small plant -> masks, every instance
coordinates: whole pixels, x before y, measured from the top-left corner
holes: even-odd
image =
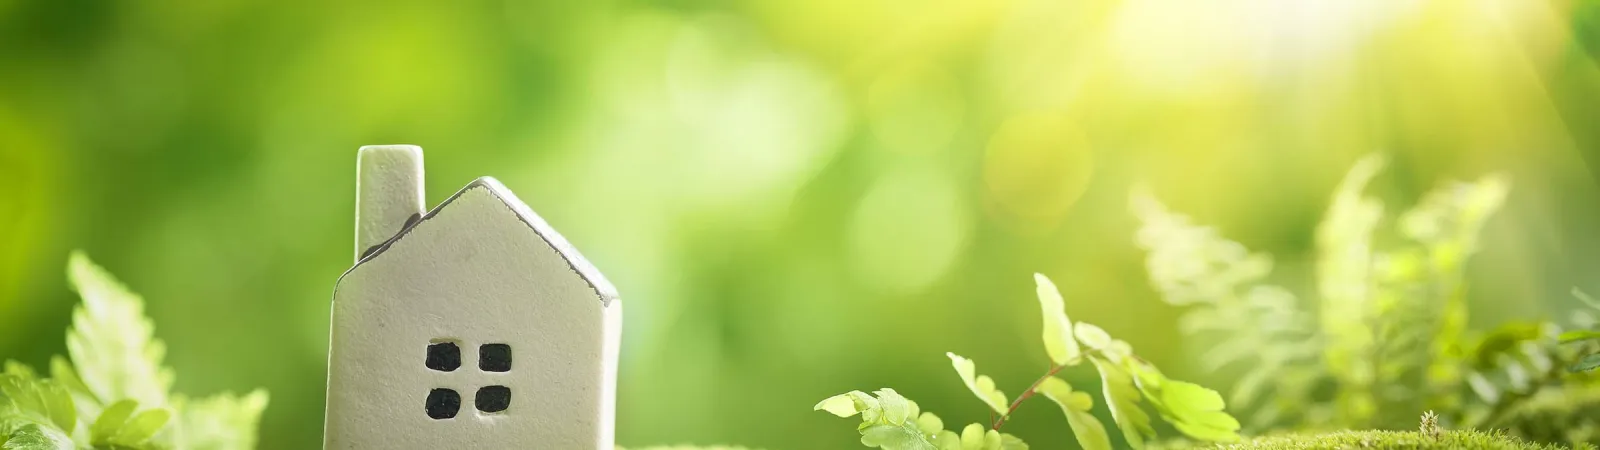
[[[1419,432],[1424,436],[1432,437],[1436,441],[1441,439],[1443,431],[1438,422],[1438,416],[1431,410],[1425,412],[1420,419]]]
[[[971,423],[958,432],[945,429],[944,422],[931,412],[922,412],[916,404],[889,387],[870,393],[853,391],[825,399],[813,408],[845,418],[859,415],[862,421],[858,428],[864,446],[892,450],[1009,450],[1029,448],[1020,438],[999,431],[1022,402],[1037,395],[1048,398],[1061,408],[1078,444],[1088,450],[1112,449],[1110,438],[1103,424],[1093,416],[1093,394],[1075,388],[1055,375],[1065,369],[1087,363],[1095,368],[1102,380],[1102,397],[1128,446],[1141,449],[1155,434],[1151,420],[1140,404],[1145,401],[1166,421],[1188,437],[1204,441],[1229,442],[1238,440],[1239,422],[1225,411],[1225,402],[1218,393],[1198,385],[1165,377],[1155,366],[1136,356],[1127,342],[1113,338],[1103,329],[1085,322],[1072,323],[1065,313],[1064,300],[1054,284],[1045,276],[1035,274],[1037,293],[1043,315],[1043,343],[1052,367],[1010,403],[991,377],[978,374],[974,361],[952,353],[946,353],[963,384],[996,415],[990,424]]]
[[[1452,424],[1466,428],[1501,429],[1534,441],[1579,444],[1600,442],[1600,379],[1593,370],[1600,366],[1600,303],[1576,291],[1575,295],[1590,309],[1574,313],[1574,331],[1551,321],[1509,322],[1480,333],[1467,328],[1465,261],[1479,250],[1478,234],[1503,203],[1510,186],[1505,178],[1494,174],[1469,183],[1451,183],[1435,190],[1391,223],[1385,223],[1383,203],[1363,191],[1384,165],[1376,155],[1359,161],[1336,189],[1326,216],[1317,229],[1316,308],[1303,306],[1295,293],[1266,281],[1272,267],[1271,257],[1254,252],[1171,210],[1144,191],[1134,194],[1131,207],[1142,223],[1137,242],[1149,252],[1147,267],[1152,283],[1168,303],[1189,308],[1179,323],[1184,332],[1213,338],[1201,359],[1217,371],[1233,365],[1244,369],[1231,391],[1231,403],[1248,411],[1252,430],[1398,428],[1416,411],[1429,410],[1423,428]]]
[[[247,450],[255,447],[257,425],[268,400],[266,391],[258,390],[243,396],[225,393],[197,400],[170,391],[174,373],[162,363],[166,347],[154,337],[151,321],[143,315],[143,301],[79,252],[69,258],[68,277],[84,302],[74,310],[71,328],[67,334],[68,359],[58,356],[51,360],[47,377],[16,361],[7,361],[0,377],[0,448],[7,450]]]

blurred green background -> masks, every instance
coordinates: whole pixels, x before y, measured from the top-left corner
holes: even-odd
[[[68,250],[81,248],[145,296],[183,393],[270,388],[261,448],[304,449],[320,446],[330,292],[336,277],[351,264],[355,149],[363,144],[410,143],[426,148],[430,204],[479,175],[497,176],[561,231],[617,284],[627,305],[618,418],[619,444],[735,443],[783,450],[857,446],[853,422],[810,411],[815,401],[843,391],[891,386],[955,424],[988,419],[951,372],[945,350],[971,357],[1008,392],[1018,392],[1046,368],[1031,274],[1040,271],[1060,284],[1074,318],[1099,323],[1175,376],[1221,384],[1197,368],[1173,325],[1177,312],[1149,289],[1126,204],[1131,187],[1145,182],[1168,204],[1277,259],[1279,281],[1309,293],[1312,234],[1336,182],[1361,155],[1384,151],[1393,163],[1375,185],[1394,213],[1438,182],[1504,171],[1515,183],[1505,212],[1491,222],[1470,271],[1474,324],[1558,314],[1570,308],[1569,288],[1600,290],[1600,195],[1592,172],[1600,146],[1600,6],[1594,2],[1523,0],[1170,1],[1154,0],[475,1],[435,2],[0,0],[0,355],[39,365],[60,352],[74,299],[62,273]],[[1007,428],[1039,448],[1067,448],[1072,439],[1051,404],[1030,402]]]

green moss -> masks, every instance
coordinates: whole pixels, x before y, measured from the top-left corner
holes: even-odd
[[[1223,449],[1288,450],[1339,449],[1485,449],[1554,450],[1567,448],[1561,446],[1523,442],[1515,438],[1501,434],[1472,431],[1442,431],[1438,437],[1424,435],[1416,431],[1339,431],[1321,434],[1290,434],[1252,438],[1237,443],[1203,445],[1190,448]]]

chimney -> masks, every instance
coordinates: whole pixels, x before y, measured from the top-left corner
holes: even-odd
[[[422,148],[412,145],[369,145],[360,148],[358,154],[357,192],[356,199],[356,239],[355,258],[358,262],[371,250],[382,244],[400,231],[415,217],[419,217],[425,211],[423,203],[424,196]]]

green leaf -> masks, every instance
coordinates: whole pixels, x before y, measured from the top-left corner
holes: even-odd
[[[1029,446],[1018,437],[1004,433],[1000,433],[1001,441],[1000,450],[1028,450]]]
[[[40,424],[28,424],[20,428],[0,445],[0,449],[7,450],[74,450],[75,446],[67,432]]]
[[[902,424],[917,416],[918,409],[915,403],[898,394],[895,390],[887,388],[876,391],[882,414],[875,414],[879,420],[889,423]]]
[[[813,410],[823,410],[842,417],[849,417],[859,413],[863,422],[859,427],[862,445],[889,450],[938,450],[934,443],[936,435],[925,431],[923,427],[931,427],[940,421],[936,417],[929,414],[919,414],[919,409],[915,403],[905,398],[892,389],[885,388],[875,392],[876,398],[869,397],[859,391],[855,391],[826,399],[816,405]]]
[[[144,405],[161,406],[166,404],[173,376],[170,370],[161,366],[165,351],[163,344],[153,337],[153,326],[144,314],[142,298],[125,288],[107,272],[93,263],[83,253],[75,252],[69,257],[68,278],[84,302],[73,313],[73,322],[67,337],[67,348],[83,384],[99,399],[133,399]]]
[[[919,429],[923,434],[930,435],[934,435],[944,430],[943,421],[933,413],[929,412],[924,412],[917,418],[917,424]]]
[[[1007,399],[1003,392],[996,389],[994,381],[988,376],[976,374],[975,365],[973,361],[952,353],[947,353],[955,369],[968,389],[995,412],[1001,415],[1006,415],[1008,411]]]
[[[985,432],[986,428],[976,422],[965,427],[961,434],[961,450],[984,450]]]
[[[887,450],[938,450],[935,446],[914,427],[907,427],[906,425],[874,424],[861,429],[861,442],[865,447],[880,448]]]
[[[86,418],[98,416],[101,412],[101,403],[89,390],[77,376],[70,362],[64,357],[57,355],[52,357],[50,364],[50,376],[52,381],[61,384],[71,394],[78,416]]]
[[[1097,350],[1109,348],[1114,340],[1100,327],[1084,322],[1078,322],[1075,326],[1075,335],[1080,342],[1084,345]]]
[[[171,412],[163,408],[152,409],[136,412],[139,406],[137,402],[132,400],[122,400],[107,407],[90,427],[90,443],[96,447],[104,447],[116,449],[131,448],[147,448],[147,442],[165,427],[171,418]],[[175,448],[190,449],[199,447],[179,445]]]
[[[138,403],[133,400],[122,400],[111,405],[105,409],[90,427],[91,444],[99,446],[108,444],[111,438],[117,435],[119,431],[138,408]]]
[[[76,411],[70,394],[60,384],[36,378],[30,370],[14,369],[0,375],[0,405],[1,409],[11,409],[25,421],[52,426],[69,432],[76,426]]]
[[[973,423],[965,427],[958,437],[953,433],[941,433],[938,440],[940,444],[939,450],[1025,450],[1029,447],[1020,439],[1012,435],[1001,433],[995,430],[989,429],[978,423]]]
[[[938,450],[961,450],[961,444],[960,435],[952,431],[942,430],[933,438],[933,443]]]
[[[1146,438],[1153,438],[1155,434],[1148,415],[1139,408],[1140,393],[1135,386],[1132,376],[1114,363],[1104,358],[1091,356],[1090,360],[1101,375],[1103,393],[1113,418],[1130,447],[1137,449],[1143,447]]]
[[[857,390],[842,394],[836,395],[823,400],[814,406],[814,410],[823,410],[842,418],[848,418],[867,410],[878,408],[877,400],[862,391]]]
[[[1239,439],[1237,432],[1242,425],[1234,418],[1225,412],[1225,402],[1217,392],[1192,383],[1168,379],[1153,367],[1136,361],[1130,361],[1127,366],[1132,371],[1139,390],[1164,418],[1182,433],[1196,439],[1215,442],[1233,442]]]
[[[165,409],[151,409],[140,412],[127,421],[108,441],[114,445],[129,446],[139,446],[149,440],[167,424],[171,418],[171,412]]]
[[[244,396],[238,396],[231,393],[223,393],[192,402],[180,396],[174,398],[174,403],[179,412],[177,425],[181,433],[177,448],[200,450],[250,450],[256,447],[260,417],[270,401],[266,391],[258,389]]]
[[[1072,335],[1072,325],[1065,312],[1063,298],[1056,286],[1044,275],[1035,273],[1037,296],[1041,305],[1043,320],[1043,342],[1050,359],[1057,365],[1072,365],[1077,363],[1081,353],[1077,342]]]
[[[1088,393],[1074,391],[1068,383],[1058,378],[1052,377],[1044,380],[1037,389],[1038,393],[1058,404],[1064,413],[1078,443],[1085,450],[1111,450],[1111,446],[1108,434],[1103,425],[1091,412],[1093,401]]]
[[[1572,372],[1580,372],[1592,370],[1600,367],[1600,353],[1596,353],[1583,356],[1575,363],[1568,368]]]
[[[1561,333],[1558,340],[1562,343],[1569,343],[1588,340],[1600,339],[1600,330],[1572,330]]]
[[[1577,299],[1593,309],[1600,310],[1600,300],[1597,300],[1576,287],[1571,290],[1571,294]]]

